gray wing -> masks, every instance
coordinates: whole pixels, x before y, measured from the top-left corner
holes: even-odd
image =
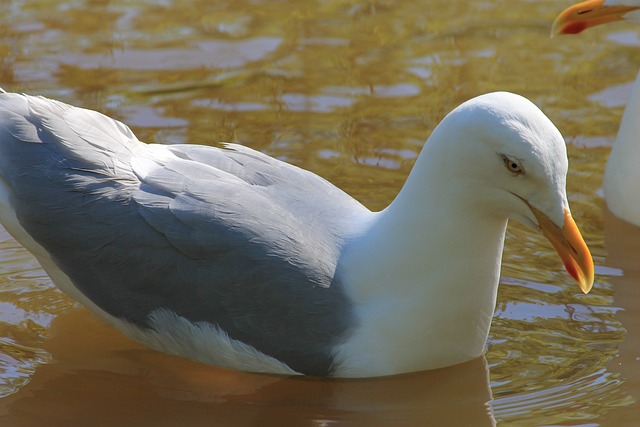
[[[349,301],[335,274],[337,260],[350,218],[368,212],[362,205],[318,176],[245,147],[231,145],[226,149],[198,146],[160,146],[140,143],[126,126],[103,115],[45,99],[12,94],[0,94],[0,174],[11,189],[11,201],[21,225],[47,251],[81,291],[108,313],[148,328],[149,314],[162,307],[195,322],[213,322],[230,335],[288,364],[294,370],[309,374],[325,374],[331,371],[331,349],[344,338],[353,322]]]

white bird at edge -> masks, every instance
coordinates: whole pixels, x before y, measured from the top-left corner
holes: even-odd
[[[614,142],[606,165],[603,186],[605,199],[608,209],[616,216],[640,228],[640,175],[640,118],[640,72],[631,88],[630,96],[623,115],[616,138]],[[636,0],[614,1],[590,0],[571,6],[559,14],[554,21],[552,28],[552,35],[563,34],[577,34],[594,26],[622,20],[627,20],[631,22],[640,23],[640,1]]]
[[[19,243],[31,251],[58,287],[127,335],[152,348],[207,363],[246,371],[348,377],[372,377],[438,368],[470,360],[483,354],[495,306],[506,225],[511,218],[545,234],[584,293],[589,291],[595,278],[592,257],[570,213],[565,186],[568,163],[565,144],[560,132],[534,104],[519,95],[502,92],[480,96],[460,105],[445,117],[426,142],[402,190],[386,209],[374,213],[318,175],[233,143],[221,148],[193,145],[165,145],[141,143],[127,126],[99,113],[44,98],[0,92],[0,221]]]

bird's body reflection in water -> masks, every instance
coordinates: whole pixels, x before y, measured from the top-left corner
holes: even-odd
[[[613,289],[614,300],[613,305],[622,308],[615,315],[626,330],[625,338],[619,345],[618,356],[610,360],[607,366],[609,370],[620,374],[625,392],[637,402],[640,401],[640,260],[638,256],[640,252],[640,228],[618,218],[605,209],[605,244],[608,254],[606,263],[608,267],[621,270],[621,275],[610,278]],[[640,414],[636,405],[614,411],[605,416],[605,426],[630,425],[625,423],[640,420]]]
[[[456,366],[432,371],[373,379],[345,380],[305,377],[288,377],[246,373],[204,365],[145,349],[96,319],[85,309],[76,309],[61,315],[53,322],[51,338],[43,346],[51,355],[52,361],[39,367],[28,384],[17,393],[0,400],[0,424],[14,427],[40,426],[135,426],[216,425],[235,426],[258,425],[263,426],[278,425],[306,426],[339,425],[393,426],[398,425],[458,425],[491,426],[496,425],[486,403],[491,400],[488,370],[484,357]]]

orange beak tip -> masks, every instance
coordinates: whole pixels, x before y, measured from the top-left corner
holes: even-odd
[[[593,258],[572,217],[569,210],[565,210],[565,223],[562,229],[562,238],[555,241],[554,246],[561,257],[568,273],[575,279],[582,291],[586,294],[592,289],[594,278],[594,269]]]
[[[640,6],[624,5],[605,5],[603,0],[587,0],[569,7],[560,13],[555,19],[552,26],[552,37],[557,34],[577,34],[589,28],[600,25],[623,20],[627,14],[639,10]]]
[[[567,272],[575,279],[582,291],[586,294],[591,290],[594,280],[594,268],[593,259],[589,250],[569,210],[565,208],[564,215],[564,223],[562,229],[540,211],[529,205],[537,220],[542,231],[559,255],[564,265]]]

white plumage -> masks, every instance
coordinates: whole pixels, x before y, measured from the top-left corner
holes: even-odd
[[[528,100],[510,93],[494,93],[474,98],[452,111],[432,133],[398,197],[382,212],[373,212],[317,175],[237,144],[219,148],[190,145],[167,146],[141,143],[125,125],[98,113],[38,97],[0,93],[0,219],[12,235],[32,252],[59,287],[134,339],[154,348],[212,364],[252,371],[357,377],[387,375],[442,367],[478,357],[484,350],[496,299],[504,237],[508,218],[543,231],[585,293],[593,284],[593,263],[589,252],[570,214],[565,187],[568,162],[563,138],[546,116]]]

